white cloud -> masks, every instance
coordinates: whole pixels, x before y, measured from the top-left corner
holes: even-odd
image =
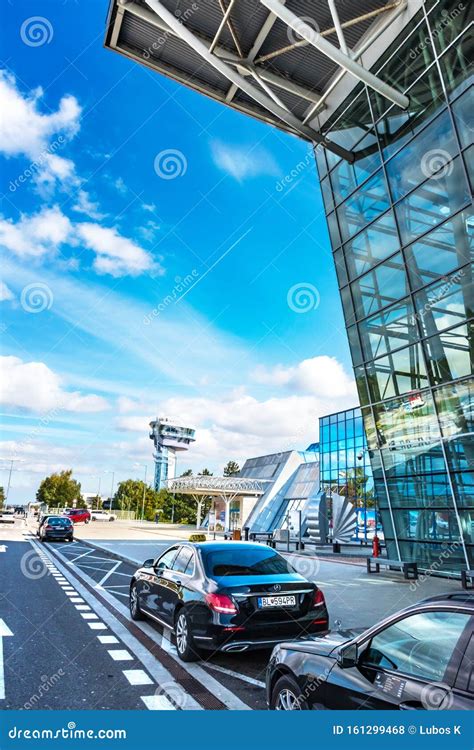
[[[354,381],[345,371],[342,365],[333,357],[325,355],[304,360],[296,366],[286,367],[279,365],[270,369],[260,366],[253,371],[253,378],[257,383],[276,386],[284,386],[294,393],[310,394],[321,397],[338,397],[351,396],[356,399],[356,390]]]
[[[118,177],[114,182],[114,186],[118,192],[122,194],[126,194],[128,191],[128,189],[122,177]]]
[[[65,245],[76,246],[81,244],[95,253],[93,267],[99,274],[109,274],[115,277],[128,275],[136,276],[147,271],[153,271],[157,274],[162,273],[161,267],[154,260],[150,253],[144,250],[133,241],[121,235],[116,228],[103,227],[97,223],[73,223],[57,206],[50,208],[43,207],[38,213],[28,216],[22,215],[17,223],[10,219],[0,219],[0,244],[20,258],[40,258],[56,255]]]
[[[0,281],[0,302],[9,301],[15,298],[15,296],[11,289],[2,281]]]
[[[42,362],[25,362],[14,356],[0,357],[0,364],[2,372],[0,391],[0,400],[5,405],[41,413],[52,410],[63,410],[75,412],[97,412],[110,408],[105,398],[92,394],[86,395],[76,391],[69,391],[64,388],[60,376],[54,372]]]
[[[43,92],[40,87],[26,96],[20,92],[14,76],[4,71],[0,71],[0,152],[7,157],[25,157],[38,165],[35,179],[43,188],[58,183],[64,183],[75,179],[73,162],[58,155],[57,151],[63,141],[71,138],[79,131],[80,123],[81,109],[77,100],[74,96],[67,95],[62,98],[56,111],[45,113],[41,112],[39,107]],[[57,140],[52,142],[54,136]]]
[[[86,247],[94,251],[96,255],[93,266],[98,273],[111,275],[115,277],[126,275],[136,276],[147,271],[153,271],[157,273],[163,272],[159,265],[153,261],[152,256],[132,241],[120,235],[116,229],[90,223],[78,225],[78,232]]]
[[[51,208],[43,208],[36,214],[30,216],[22,215],[16,224],[11,219],[0,219],[0,244],[21,258],[38,257],[55,254],[60,246],[70,240],[72,236],[72,224],[56,205]]]
[[[272,155],[264,149],[253,145],[243,146],[232,145],[215,140],[210,143],[212,157],[215,164],[218,168],[227,173],[240,182],[248,178],[253,178],[262,175],[278,176],[280,172],[278,165]]]
[[[100,208],[99,203],[92,200],[86,190],[80,189],[76,195],[76,201],[72,207],[72,210],[77,212],[86,214],[90,218],[96,220],[100,220],[104,218],[104,214],[100,212]]]

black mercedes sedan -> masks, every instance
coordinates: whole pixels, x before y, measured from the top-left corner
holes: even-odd
[[[228,542],[183,543],[174,545],[155,560],[146,560],[133,576],[130,587],[130,610],[132,619],[138,620],[146,616],[174,630],[177,651],[183,662],[200,659],[202,650],[212,651],[241,652],[249,649],[270,648],[280,641],[328,630],[328,616],[324,595],[316,585],[297,573],[280,553],[265,546],[254,543]]]
[[[364,632],[330,632],[325,636],[292,643],[282,643],[274,649],[267,671],[266,685],[269,708],[279,710],[340,709],[352,710],[363,709],[421,710],[436,709],[474,709],[474,594],[459,592],[426,600],[397,613]]]

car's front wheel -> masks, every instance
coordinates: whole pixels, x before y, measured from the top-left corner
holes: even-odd
[[[200,655],[198,649],[196,648],[191,628],[190,620],[185,610],[181,609],[176,616],[174,634],[175,632],[176,648],[179,656],[182,661],[189,662],[200,660]]]
[[[130,612],[132,620],[137,621],[143,620],[144,618],[140,608],[138,593],[137,589],[136,584],[133,584],[130,590],[130,595],[129,604]]]
[[[298,684],[290,675],[284,675],[278,679],[272,691],[270,705],[270,710],[309,710],[309,705],[304,697]]]

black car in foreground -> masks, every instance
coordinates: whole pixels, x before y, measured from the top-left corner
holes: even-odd
[[[392,709],[396,710],[451,709],[474,709],[474,595],[462,592],[428,599],[395,614],[364,632],[329,632],[326,636],[292,643],[283,643],[274,649],[267,671],[267,697],[269,708],[279,710],[332,709]]]
[[[72,542],[74,537],[74,529],[72,521],[68,518],[60,516],[49,516],[45,515],[41,520],[39,524],[37,534],[41,542],[44,542],[50,540],[64,540]]]
[[[183,661],[198,660],[201,650],[237,652],[258,648],[268,648],[280,641],[328,630],[328,616],[324,596],[317,586],[296,572],[282,555],[268,547],[254,543],[228,542],[183,543],[174,545],[155,560],[149,559],[134,574],[130,587],[130,610],[132,619],[137,620],[147,616],[174,630],[178,654]]]

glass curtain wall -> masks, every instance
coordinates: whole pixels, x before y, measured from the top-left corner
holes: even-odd
[[[372,70],[381,78],[406,93],[410,102],[407,112],[360,84],[324,127],[328,138],[354,151],[355,160],[352,165],[317,147],[316,156],[347,329],[389,557],[418,561],[422,567],[452,572],[474,564],[474,387],[472,372],[474,359],[472,253],[474,226],[472,203],[474,152],[472,114],[474,110],[473,37],[473,4],[442,0],[426,4]]]

